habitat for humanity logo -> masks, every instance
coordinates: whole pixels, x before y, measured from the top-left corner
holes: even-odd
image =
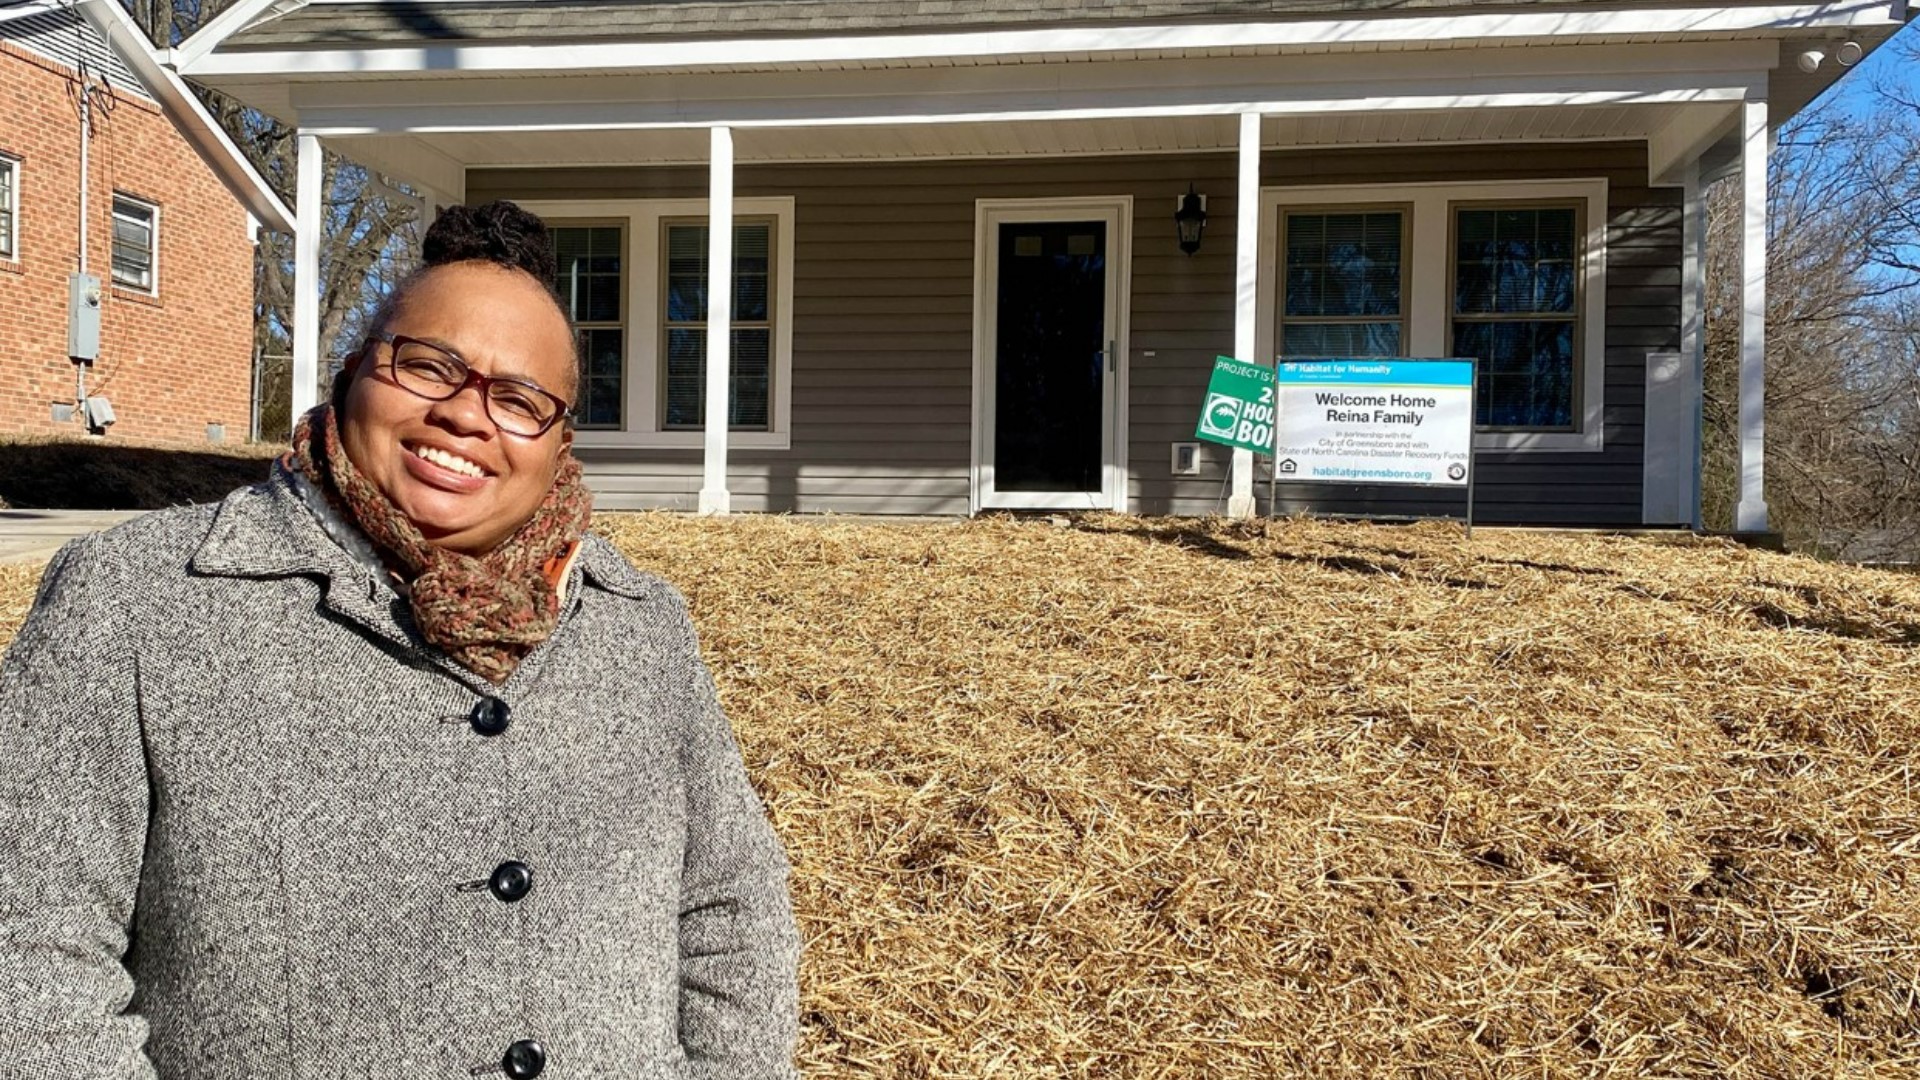
[[[1209,393],[1201,421],[1201,432],[1232,439],[1237,428],[1244,402],[1238,398],[1226,394]]]

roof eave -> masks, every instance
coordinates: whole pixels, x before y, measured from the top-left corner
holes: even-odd
[[[260,223],[287,234],[293,231],[293,214],[179,75],[160,63],[153,48],[117,0],[81,0],[79,10],[161,106],[172,123],[232,193]]]

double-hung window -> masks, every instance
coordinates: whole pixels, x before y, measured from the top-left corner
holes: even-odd
[[[1261,278],[1276,283],[1257,294],[1256,348],[1262,358],[1366,357],[1471,358],[1476,361],[1475,446],[1484,449],[1566,452],[1604,449],[1606,401],[1606,281],[1608,186],[1603,178],[1561,178],[1271,187],[1262,194]]]
[[[661,247],[664,255],[662,340],[663,428],[667,430],[697,430],[705,428],[706,361],[709,278],[709,226],[705,220],[664,220]],[[772,381],[773,319],[770,290],[774,227],[772,219],[736,221],[734,226],[727,423],[731,430],[765,431],[769,427]]]
[[[548,220],[558,259],[555,286],[579,334],[580,386],[576,411],[579,446],[592,447],[699,449],[705,440],[709,317],[709,206],[704,198],[528,200],[521,205]],[[746,196],[734,200],[733,260],[729,277],[730,320],[727,407],[730,446],[740,450],[783,450],[791,447],[794,199],[782,196]]]
[[[125,288],[150,294],[157,292],[158,206],[116,192],[112,204],[111,276],[114,283]]]
[[[1279,354],[1285,358],[1387,357],[1404,355],[1406,312],[1404,278],[1407,214],[1400,208],[1290,211],[1283,215],[1281,247],[1285,264],[1281,280]]]
[[[1577,382],[1580,212],[1577,205],[1505,205],[1459,204],[1453,207],[1452,279],[1450,332],[1453,354],[1478,359],[1476,423],[1492,429],[1573,431],[1579,410],[1580,390]]]
[[[12,261],[19,259],[18,217],[19,195],[19,161],[9,156],[0,153],[0,260]]]
[[[580,367],[574,411],[576,426],[585,429],[619,429],[623,419],[626,341],[623,267],[626,245],[624,223],[560,223],[550,226],[557,266],[556,289],[574,322]]]

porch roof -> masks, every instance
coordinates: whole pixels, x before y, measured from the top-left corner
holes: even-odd
[[[397,45],[442,42],[633,40],[642,38],[827,33],[896,30],[982,29],[992,27],[1093,25],[1134,22],[1273,20],[1309,16],[1365,16],[1544,10],[1652,10],[1675,5],[1642,0],[1117,0],[1034,4],[1029,0],[743,0],[739,2],[660,0],[590,0],[570,2],[487,2],[483,0],[453,0],[435,3],[316,2],[253,25],[227,40],[225,50]],[[1725,7],[1767,7],[1769,0],[1745,0]]]

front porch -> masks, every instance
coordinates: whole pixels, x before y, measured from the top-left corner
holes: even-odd
[[[580,430],[578,448],[607,506],[951,514],[1010,504],[998,455],[990,217],[999,212],[1106,214],[1111,299],[1100,326],[1096,477],[1025,503],[1172,514],[1307,509],[1382,515],[1434,512],[1429,496],[1386,489],[1281,489],[1268,507],[1251,453],[1199,448],[1196,472],[1175,471],[1214,354],[1272,359],[1287,305],[1281,230],[1292,214],[1382,208],[1406,231],[1394,330],[1401,355],[1455,355],[1462,314],[1451,306],[1461,206],[1560,207],[1575,215],[1578,287],[1562,313],[1568,343],[1554,361],[1564,409],[1486,426],[1477,438],[1484,519],[1529,524],[1697,524],[1702,183],[1732,169],[1746,174],[1740,528],[1762,530],[1765,180],[1770,99],[1809,95],[1780,74],[1775,40],[1619,42],[1604,34],[1537,33],[1492,49],[1453,24],[1436,40],[1268,41],[1209,54],[1190,43],[1134,51],[775,61],[731,72],[628,50],[617,73],[553,75],[500,45],[404,72],[372,48],[269,87],[240,73],[260,55],[206,56],[203,75],[278,96],[300,122],[303,178],[316,175],[322,142],[448,202],[512,197],[566,227],[618,229],[620,314],[595,326],[622,344],[588,376],[620,405]],[[691,221],[716,241],[704,262],[706,296],[735,297],[735,262],[725,251],[741,221],[767,221],[767,308],[739,314],[718,303],[692,322],[670,319],[661,228]],[[1178,251],[1172,211],[1189,188],[1207,196],[1208,226],[1198,254]],[[296,388],[315,387],[314,298],[302,289],[296,313]],[[745,424],[738,413],[741,371],[766,385]],[[672,351],[694,352],[704,384],[690,392]],[[309,252],[319,223],[311,211],[300,225]],[[767,355],[737,356],[747,330]],[[732,430],[687,418],[731,414]]]

